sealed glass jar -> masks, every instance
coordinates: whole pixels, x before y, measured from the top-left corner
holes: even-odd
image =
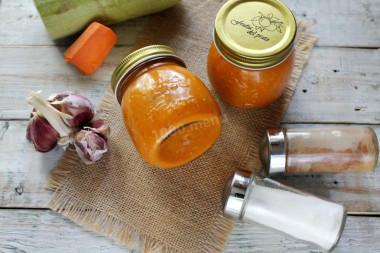
[[[268,129],[265,133],[262,140],[260,150],[260,156],[264,170],[267,174],[271,174],[287,172],[292,173],[337,172],[366,172],[374,169],[377,164],[379,152],[377,138],[376,134],[372,128],[364,126],[340,126],[338,127],[321,127],[299,128],[281,128]]]
[[[202,81],[193,73],[186,69],[184,62],[179,58],[174,50],[169,47],[161,45],[154,45],[139,49],[124,58],[114,72],[111,83],[117,99],[120,103],[125,125],[140,155],[149,163],[161,168],[170,168],[182,165],[194,159],[206,151],[217,139],[221,132],[222,123],[220,109],[212,95]]]
[[[213,87],[226,103],[242,108],[255,108],[265,106],[273,102],[281,96],[285,90],[294,65],[294,48],[296,32],[296,21],[291,11],[284,4],[277,0],[229,0],[219,11],[215,19],[214,38],[209,51],[207,66],[209,80]]]
[[[262,178],[247,171],[241,170],[237,170],[231,179],[226,183],[223,201],[225,213],[241,220],[252,221],[283,232],[293,237],[319,246],[325,250],[329,251],[336,245],[343,231],[346,219],[346,211],[345,206],[322,199],[310,194],[285,185],[272,180],[268,178]]]

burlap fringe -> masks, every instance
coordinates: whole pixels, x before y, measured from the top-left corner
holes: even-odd
[[[69,149],[66,154],[61,160],[45,185],[47,189],[54,191],[54,193],[47,205],[50,209],[54,210],[78,224],[89,230],[102,234],[118,241],[132,248],[137,248],[141,250],[145,253],[154,253],[158,252],[167,253],[179,253],[184,251],[173,247],[162,242],[140,231],[126,222],[115,217],[100,210],[95,207],[82,202],[73,196],[64,194],[59,190],[64,188],[63,182],[66,175],[81,162],[74,149]],[[224,217],[222,219],[222,214],[219,214],[214,218],[219,221],[211,233],[207,241],[209,246],[204,252],[217,253],[222,251],[226,242],[226,231],[231,231],[233,227],[233,223]],[[114,94],[110,86],[106,90],[101,102],[100,106],[106,114],[108,110],[114,110]]]
[[[83,227],[94,232],[100,233],[124,244],[128,246],[128,247],[141,249],[142,252],[147,253],[154,253],[158,252],[167,253],[179,253],[184,251],[172,247],[152,237],[148,236],[134,227],[129,225],[125,222],[102,211],[98,210],[94,207],[81,202],[80,200],[76,200],[73,196],[64,195],[57,191],[56,191],[48,204],[49,207]],[[221,252],[226,242],[225,233],[232,230],[233,224],[224,218],[218,217],[222,221],[218,223],[214,231],[211,231],[208,245],[211,245],[203,252],[216,253]],[[59,172],[50,179],[48,185],[49,189],[54,190],[56,185],[59,185],[59,181],[56,181],[56,177],[61,178],[60,172],[65,170],[61,167]]]
[[[100,233],[124,244],[132,248],[139,248],[145,253],[153,253],[157,252],[170,253],[179,253],[181,251],[163,243],[153,237],[147,236],[144,233],[129,225],[125,222],[111,215],[97,209],[93,206],[88,205],[76,199],[72,196],[62,194],[56,189],[60,184],[62,177],[66,172],[64,167],[60,166],[51,177],[47,186],[48,189],[56,191],[48,203],[48,207],[54,210],[83,227],[94,232]]]
[[[218,220],[218,221],[215,225],[213,230],[211,230],[210,236],[206,241],[206,245],[210,246],[206,248],[204,252],[217,253],[222,252],[226,243],[227,238],[225,233],[229,234],[232,230],[234,226],[234,221],[232,220],[227,219],[227,217],[222,214],[219,214],[216,220]]]
[[[48,205],[51,209],[56,211],[83,227],[92,231],[102,234],[118,241],[132,248],[139,248],[145,253],[161,252],[166,253],[179,253],[181,251],[165,244],[151,237],[147,236],[143,233],[125,222],[93,207],[85,204],[71,196],[61,194],[56,191]]]
[[[63,183],[66,175],[81,162],[74,149],[69,149],[67,155],[65,155],[51,175],[45,187],[55,192],[47,206],[89,230],[105,235],[118,241],[132,248],[139,248],[145,253],[153,253],[157,252],[168,253],[178,253],[183,251],[175,248],[145,234],[134,227],[121,220],[94,207],[81,202],[73,196],[63,194],[58,190],[64,187]],[[317,39],[317,36],[307,33],[313,22],[301,20],[298,21],[297,50],[297,55],[294,70],[292,74],[290,83],[295,86],[309,57],[310,51]],[[215,217],[219,222],[210,233],[210,237],[207,240],[209,247],[203,252],[216,253],[222,251],[226,242],[225,233],[232,230],[233,223],[224,217]],[[111,88],[108,87],[99,106],[106,112],[114,109],[114,95]],[[258,160],[257,153],[252,150],[246,159],[245,167],[253,169],[249,164]],[[281,115],[289,103],[281,101],[280,106],[276,105],[272,105],[274,110],[280,112],[274,115]],[[287,87],[285,94],[281,99],[290,100],[294,92],[294,87]],[[263,121],[263,126],[271,126],[272,122],[277,122],[281,119],[267,118]]]
[[[94,207],[78,200],[73,196],[64,194],[60,191],[64,186],[63,184],[65,176],[69,173],[71,169],[76,167],[78,163],[81,163],[80,159],[74,149],[69,149],[66,155],[62,158],[44,187],[55,192],[47,204],[49,208],[59,213],[87,229],[104,235],[116,240],[132,248],[137,248],[141,250],[145,253],[153,253],[157,252],[168,253],[178,253],[182,251],[166,244],[152,237],[148,236],[134,227],[121,220]],[[114,93],[109,85],[106,90],[101,102],[100,107],[106,112],[114,109]]]

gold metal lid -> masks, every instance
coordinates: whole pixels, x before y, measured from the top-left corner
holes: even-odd
[[[231,0],[224,4],[216,16],[214,34],[214,41],[217,48],[222,55],[229,61],[234,64],[244,68],[267,68],[277,64],[284,60],[290,54],[293,49],[297,27],[295,19],[289,8],[284,4],[277,0]]]
[[[111,86],[114,92],[119,103],[121,102],[121,96],[120,91],[122,91],[122,87],[121,82],[125,77],[133,72],[139,66],[147,62],[147,61],[154,60],[162,58],[173,58],[183,66],[186,66],[174,50],[168,46],[162,45],[152,45],[150,46],[144,47],[135,51],[131,53],[122,60],[113,72],[111,80]]]

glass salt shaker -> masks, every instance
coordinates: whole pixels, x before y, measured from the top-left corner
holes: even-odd
[[[283,232],[293,237],[319,246],[325,250],[329,251],[333,249],[337,243],[343,231],[346,219],[346,211],[345,206],[322,199],[310,194],[279,183],[268,178],[263,178],[244,170],[237,170],[232,177],[226,184],[223,196],[224,212],[238,219],[252,221]]]
[[[263,167],[263,171],[268,175],[285,172],[294,173],[323,172],[366,172],[374,169],[377,164],[379,151],[377,138],[373,129],[369,127],[359,126],[348,126],[346,127],[304,128],[298,128],[294,129],[286,128],[279,128],[267,129],[260,146],[260,157]]]

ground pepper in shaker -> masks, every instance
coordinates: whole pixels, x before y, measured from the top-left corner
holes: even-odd
[[[378,160],[378,143],[376,135],[372,128],[361,126],[348,126],[344,127],[304,128],[289,129],[287,128],[278,128],[268,129],[264,135],[260,147],[260,158],[262,162],[264,172],[268,175],[285,172],[294,173],[321,172],[365,172],[374,169]]]
[[[232,177],[226,184],[223,196],[224,212],[238,219],[252,221],[283,232],[293,237],[309,243],[315,244],[328,251],[332,250],[338,242],[344,228],[346,217],[345,206],[322,199],[310,194],[279,183],[268,178],[263,178],[244,170],[237,170]]]

